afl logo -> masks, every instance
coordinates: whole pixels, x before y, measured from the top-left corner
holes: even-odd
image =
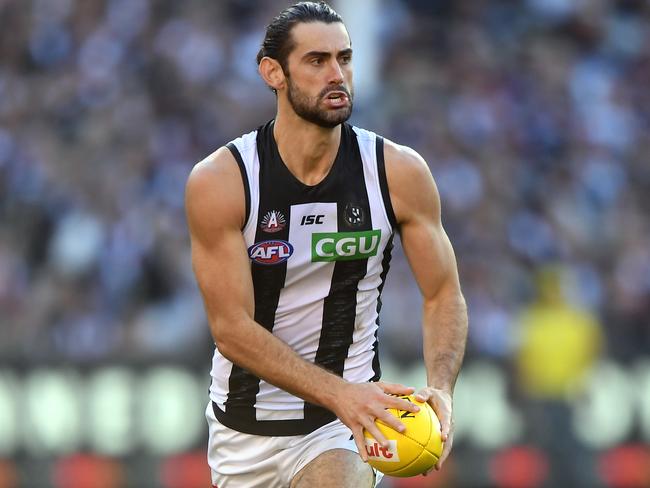
[[[248,248],[248,252],[250,259],[259,264],[266,265],[272,265],[279,264],[286,261],[293,253],[293,246],[288,242],[281,240],[268,240],[260,242]]]

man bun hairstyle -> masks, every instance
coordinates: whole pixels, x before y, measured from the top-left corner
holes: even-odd
[[[343,21],[339,14],[323,1],[318,2],[304,1],[287,8],[272,20],[266,29],[265,37],[257,56],[258,66],[263,57],[268,57],[277,60],[285,73],[288,73],[288,57],[295,45],[291,35],[292,28],[299,23],[322,22],[329,24]]]

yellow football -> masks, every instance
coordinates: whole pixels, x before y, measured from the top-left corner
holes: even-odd
[[[440,424],[435,413],[428,403],[417,401],[412,395],[398,396],[421,407],[418,413],[413,413],[405,410],[387,409],[390,413],[400,419],[407,429],[402,433],[398,432],[379,421],[375,423],[388,441],[389,446],[384,448],[366,431],[364,431],[368,459],[371,466],[387,475],[399,477],[408,477],[417,475],[431,469],[437,462],[442,452],[443,444],[441,437]]]

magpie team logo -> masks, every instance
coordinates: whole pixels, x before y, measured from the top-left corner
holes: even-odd
[[[344,210],[344,218],[347,224],[352,227],[356,227],[360,226],[364,223],[365,219],[365,214],[362,207],[349,203],[348,203]]]
[[[270,233],[274,233],[279,231],[285,228],[286,224],[286,220],[284,216],[280,211],[273,210],[266,213],[262,219],[260,225],[260,229],[265,232]]]

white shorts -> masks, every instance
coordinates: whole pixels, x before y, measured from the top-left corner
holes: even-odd
[[[351,431],[338,419],[306,435],[269,437],[242,433],[226,427],[215,418],[211,403],[209,403],[206,412],[209,429],[208,452],[208,461],[211,471],[213,485],[219,488],[288,488],[293,477],[310,462],[324,452],[334,449],[345,449],[358,453],[355,442],[351,438]],[[379,483],[383,475],[375,470],[375,487]]]

